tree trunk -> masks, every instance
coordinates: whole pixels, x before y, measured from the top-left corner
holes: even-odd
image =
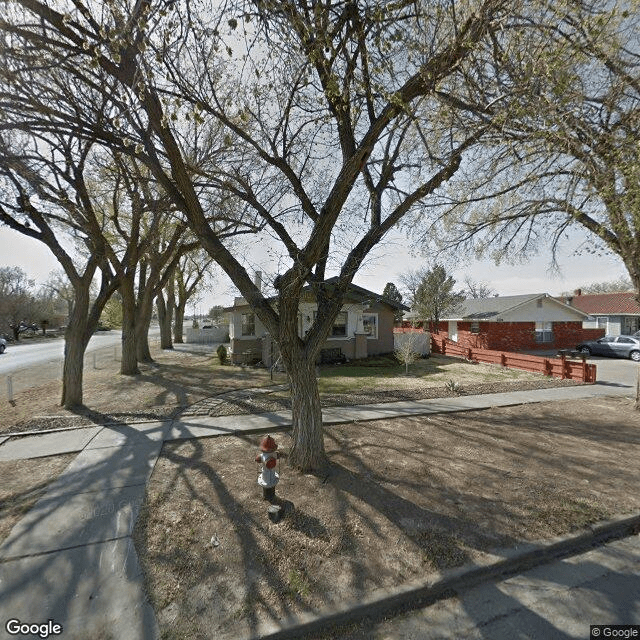
[[[136,311],[135,296],[133,287],[133,283],[129,278],[121,283],[120,289],[122,300],[122,310],[123,314],[122,323],[122,352],[120,373],[123,375],[136,375],[140,373],[138,366],[136,339]]]
[[[63,384],[61,402],[62,406],[69,409],[83,404],[83,379],[84,357],[89,338],[96,327],[98,322],[89,323],[89,290],[87,286],[86,291],[76,289],[76,299],[69,317],[65,335],[64,359],[63,368]]]
[[[174,343],[179,344],[183,344],[183,331],[184,319],[186,304],[179,304],[174,306]]]
[[[79,327],[78,323],[74,323],[70,321],[65,332],[64,364],[63,365],[63,384],[62,391],[61,406],[70,409],[83,404],[83,378],[84,358],[86,347],[86,343],[83,330],[84,327]]]
[[[150,351],[148,336],[153,308],[153,297],[145,293],[142,298],[137,309],[136,320],[136,341],[138,362],[152,363],[153,361]]]
[[[156,299],[159,323],[160,327],[160,343],[161,349],[173,349],[171,330],[172,321],[172,305],[165,303],[164,294],[160,291]]]
[[[302,358],[296,358],[288,371],[291,393],[293,424],[293,445],[289,460],[293,466],[305,472],[322,470],[328,463],[324,446],[324,438],[322,414],[314,361],[309,362]]]

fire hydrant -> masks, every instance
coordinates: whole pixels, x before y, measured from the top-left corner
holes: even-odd
[[[269,434],[261,440],[260,447],[261,453],[256,454],[255,461],[263,465],[258,480],[258,484],[263,487],[263,499],[271,501],[275,500],[275,487],[279,480],[279,475],[275,470],[279,455],[277,451],[278,446],[273,438]]]

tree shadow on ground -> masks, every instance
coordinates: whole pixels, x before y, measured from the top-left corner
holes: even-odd
[[[565,640],[576,637],[576,632],[588,637],[590,625],[603,624],[632,625],[638,621],[634,613],[640,605],[640,578],[632,570],[610,570],[610,560],[598,561],[578,558],[578,568],[570,561],[541,562],[539,566],[519,576],[520,571],[505,572],[499,582],[491,579],[434,594],[418,594],[395,603],[381,600],[377,607],[369,609],[366,615],[356,616],[350,624],[333,624],[326,620],[320,633],[299,633],[297,637],[307,640],[382,640],[386,638],[420,638],[424,640],[454,640],[471,637],[489,640],[511,640],[515,638],[526,638],[530,640]],[[630,556],[632,563],[637,557]]]
[[[155,623],[150,608],[144,605],[144,593],[140,592],[140,602],[122,602],[123,594],[131,594],[130,586],[137,584],[139,569],[135,554],[131,554],[129,538],[143,499],[147,478],[159,453],[166,425],[154,424],[141,431],[123,423],[113,423],[98,432],[93,438],[106,437],[104,446],[84,449],[48,487],[31,510],[20,520],[0,547],[2,579],[0,583],[0,601],[14,617],[25,620],[37,618],[51,619],[62,625],[68,638],[92,637],[108,639],[121,636],[117,628],[120,623],[142,640],[151,640]],[[91,615],[85,620],[86,611],[95,607],[90,603],[93,598],[106,609],[98,615]],[[111,416],[94,412],[92,416],[96,425],[111,421]],[[121,617],[105,620],[104,616],[117,613]],[[96,627],[86,628],[87,622],[96,622]]]

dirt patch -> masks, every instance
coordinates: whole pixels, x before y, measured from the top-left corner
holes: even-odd
[[[380,587],[391,587],[437,570],[466,563],[497,549],[574,530],[610,516],[640,510],[640,469],[632,462],[640,457],[640,417],[629,398],[581,400],[579,408],[569,403],[551,403],[451,414],[356,423],[327,428],[325,440],[332,466],[327,476],[299,475],[282,462],[278,495],[296,505],[280,524],[270,523],[257,481],[258,467],[254,461],[259,436],[204,439],[165,445],[148,486],[146,503],[133,535],[164,638],[235,638],[293,614],[317,611],[331,604],[353,599]],[[287,452],[288,436],[278,434],[282,451]]]
[[[85,365],[84,378],[84,400],[86,406],[71,412],[60,407],[61,381],[38,376],[38,369],[29,370],[30,388],[15,394],[15,402],[9,403],[4,396],[0,401],[0,433],[71,427],[120,421],[135,422],[171,417],[196,402],[237,388],[256,387],[273,384],[267,371],[263,369],[244,369],[229,366],[221,367],[212,354],[192,353],[181,351],[163,351],[151,349],[156,362],[139,366],[141,373],[135,376],[120,376],[118,361],[100,360],[98,370]],[[281,383],[285,377],[281,374],[274,382]]]
[[[6,538],[14,526],[45,492],[48,485],[59,476],[62,471],[66,468],[77,454],[69,454],[24,460],[0,462],[0,542]]]
[[[370,390],[347,393],[322,393],[320,397],[322,407],[349,406],[381,403],[408,400],[417,400],[522,391],[577,385],[574,381],[541,378],[539,379],[461,385],[456,391],[443,385],[427,384],[406,388]],[[180,415],[189,415],[193,414],[215,416],[281,411],[292,408],[289,393],[276,392],[269,394],[262,393],[236,399],[206,399],[187,408]]]
[[[271,374],[263,368],[220,366],[216,354],[152,348],[155,363],[140,365],[141,374],[134,376],[121,376],[118,371],[119,363],[110,356],[98,360],[95,369],[90,358],[84,372],[84,406],[72,412],[60,407],[61,381],[48,379],[50,372],[35,368],[28,371],[30,388],[15,394],[15,402],[9,403],[4,397],[0,401],[0,433],[16,433],[35,430],[76,427],[122,421],[138,422],[192,414],[216,416],[276,411],[290,408],[288,392],[249,394],[241,398],[223,399],[226,393],[243,389],[274,387],[279,389],[286,380],[284,373]],[[380,366],[362,366],[348,365],[322,368],[320,381],[322,406],[339,406],[534,389],[571,385],[577,383],[489,365],[472,365],[458,359],[435,355],[416,364],[408,377],[391,358],[378,358]],[[450,379],[458,384],[457,390],[446,387]]]

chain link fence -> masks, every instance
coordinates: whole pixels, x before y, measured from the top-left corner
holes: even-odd
[[[28,389],[41,386],[51,382],[62,382],[63,361],[61,357],[44,362],[32,365],[23,369],[15,370],[8,374],[2,374],[5,398],[11,403],[15,399],[15,395]],[[112,346],[99,348],[85,353],[84,364],[85,373],[92,370],[112,370],[116,375],[119,371],[122,350],[120,343]],[[159,338],[151,338],[149,342],[151,349],[159,348]]]

